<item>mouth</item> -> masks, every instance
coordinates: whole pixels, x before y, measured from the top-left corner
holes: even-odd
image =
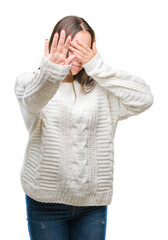
[[[80,66],[72,64],[73,67],[75,68],[79,68]]]

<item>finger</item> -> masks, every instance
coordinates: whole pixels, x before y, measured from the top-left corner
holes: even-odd
[[[85,56],[86,55],[89,53],[85,51],[82,52],[73,47],[69,46],[69,49],[75,53],[77,53],[77,54],[82,56],[84,52]]]
[[[81,55],[76,54],[78,53],[73,52],[73,56],[74,54],[78,60],[82,62],[83,61],[83,57],[81,57]]]
[[[76,43],[74,43],[74,46],[78,49],[86,52],[83,53],[85,53],[87,52],[85,51],[90,52],[92,51],[90,47],[86,44],[81,41],[77,40],[76,39]]]
[[[63,29],[62,28],[60,37],[59,42],[57,48],[57,52],[58,52],[62,53],[65,39],[65,30]]]
[[[66,40],[65,44],[64,45],[63,52],[62,53],[66,56],[67,55],[67,51],[68,51],[71,39],[71,35],[69,35]]]
[[[56,32],[54,35],[51,47],[50,52],[50,54],[55,54],[55,53],[57,49],[58,33]]]
[[[72,54],[72,55],[69,56],[66,60],[66,64],[64,65],[70,65],[72,61],[76,56]]]
[[[48,44],[48,39],[46,39],[44,49],[44,54],[46,57],[49,53]]]
[[[78,45],[80,44],[78,44],[74,42],[70,42],[71,46],[70,44],[69,49],[72,51],[74,51],[80,55],[80,53],[87,55],[88,53],[89,52],[82,47]]]

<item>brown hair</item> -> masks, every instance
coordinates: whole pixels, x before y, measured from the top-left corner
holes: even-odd
[[[55,33],[58,32],[59,35],[58,40],[59,42],[60,34],[63,27],[65,30],[65,42],[70,33],[71,35],[71,40],[73,39],[76,34],[80,31],[84,30],[89,32],[91,36],[91,47],[95,39],[95,35],[94,31],[84,19],[77,16],[72,15],[68,16],[67,16],[58,21],[53,30],[49,40],[49,54],[50,52],[53,39]],[[75,95],[75,101],[76,99],[76,94],[73,81],[75,77],[75,79],[81,84],[81,91],[85,94],[91,91],[95,85],[96,83],[96,81],[90,76],[88,76],[84,68],[82,68],[77,74],[73,76],[71,70],[70,71],[68,75],[70,79],[72,82],[73,88]],[[68,50],[66,58],[68,55],[69,50]]]

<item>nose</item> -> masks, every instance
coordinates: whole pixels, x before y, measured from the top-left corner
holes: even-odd
[[[75,56],[74,59],[78,61],[76,62],[79,62],[78,58]]]

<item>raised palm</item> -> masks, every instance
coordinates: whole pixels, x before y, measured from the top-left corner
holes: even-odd
[[[44,54],[47,59],[56,64],[58,64],[64,66],[71,64],[72,61],[75,57],[75,55],[71,55],[67,58],[66,59],[67,51],[68,51],[71,39],[71,38],[70,34],[65,41],[65,32],[63,29],[61,32],[60,38],[58,43],[58,33],[54,35],[50,51],[50,53],[49,54],[48,42],[46,39],[45,44]]]

